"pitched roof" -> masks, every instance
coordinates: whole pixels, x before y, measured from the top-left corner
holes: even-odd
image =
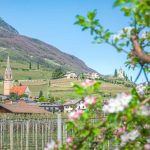
[[[10,93],[15,93],[19,95],[23,95],[25,93],[27,86],[15,86],[11,88]]]
[[[82,100],[68,100],[65,104],[64,102],[64,106],[67,105],[74,105],[80,102],[80,101],[84,101]]]
[[[9,112],[16,113],[50,113],[48,111],[44,110],[44,109],[39,107],[35,105],[34,106],[32,105],[27,104],[24,102],[25,103],[20,103],[6,104],[1,104],[0,107],[1,107],[9,111]]]

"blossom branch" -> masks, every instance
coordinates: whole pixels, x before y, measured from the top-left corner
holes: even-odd
[[[131,38],[132,43],[134,48],[135,53],[138,58],[145,63],[150,63],[150,55],[144,53],[140,46],[138,42],[138,39],[136,35],[132,35]]]
[[[148,97],[148,98],[144,100],[141,104],[142,106],[149,102],[150,101],[150,97]]]

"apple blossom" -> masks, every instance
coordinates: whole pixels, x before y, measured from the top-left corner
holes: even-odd
[[[83,111],[82,110],[78,110],[78,111],[71,112],[68,116],[69,119],[71,120],[75,120],[79,118],[83,113]]]
[[[126,129],[126,127],[121,127],[123,128],[118,128],[117,131],[118,134],[122,134]]]
[[[96,103],[96,97],[94,96],[89,96],[85,97],[84,101],[84,105],[87,107],[89,105],[95,105]]]
[[[81,84],[84,88],[90,87],[88,86],[93,86],[96,82],[97,81],[93,80],[86,79],[84,83],[83,81]]]
[[[140,97],[143,97],[145,93],[146,86],[145,86],[141,84],[140,84],[136,86],[137,93],[138,93]]]
[[[70,144],[73,142],[73,138],[72,137],[68,137],[66,140],[67,143]]]
[[[52,143],[47,144],[47,146],[43,149],[46,150],[53,150],[59,146],[53,141],[50,142]]]
[[[108,104],[105,104],[102,109],[103,112],[106,113],[114,113],[122,111],[127,107],[132,98],[132,96],[130,95],[125,94],[127,93],[120,93],[122,94],[118,94],[116,98],[111,98],[108,102]]]
[[[147,103],[147,105],[141,106],[138,112],[136,113],[140,115],[145,115],[146,116],[150,115],[150,107]]]
[[[132,141],[134,141],[139,135],[140,137],[140,134],[138,130],[132,130],[132,131],[128,133],[126,132],[122,135],[121,135],[120,139],[121,137],[121,142],[120,146],[125,146],[127,142]]]
[[[150,144],[145,144],[144,147],[145,150],[150,150]]]

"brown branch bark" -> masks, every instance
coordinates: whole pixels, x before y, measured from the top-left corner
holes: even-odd
[[[131,39],[134,49],[136,56],[144,63],[150,63],[150,55],[144,53],[138,42],[138,39],[136,35],[133,35],[132,34]]]
[[[150,97],[148,97],[148,98],[144,100],[141,104],[142,106],[149,102],[150,101]]]

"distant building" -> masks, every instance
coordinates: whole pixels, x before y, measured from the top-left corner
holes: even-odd
[[[88,79],[94,79],[92,80],[100,78],[100,76],[97,72],[94,72],[90,73],[84,73],[85,77]]]
[[[12,93],[14,93],[20,96],[21,95],[26,94],[30,96],[31,94],[31,92],[27,86],[14,86],[13,83],[13,79],[12,70],[11,70],[9,57],[8,55],[7,61],[7,65],[4,75],[4,95],[7,96],[8,96]]]
[[[43,109],[48,111],[51,112],[55,113],[56,112],[63,112],[64,110],[64,109],[63,105],[55,104],[51,104],[48,102],[40,102],[39,107],[43,108]]]
[[[67,79],[71,79],[72,77],[72,79],[77,78],[77,74],[73,72],[68,72],[63,76],[67,78]]]
[[[92,73],[91,74],[91,79],[98,79],[100,76],[98,73],[94,72]]]
[[[18,103],[14,103],[11,101],[6,101],[8,102],[4,104],[0,104],[0,113],[8,113],[23,114],[31,114],[35,113],[39,114],[44,113],[49,113],[49,112],[35,105],[30,105],[26,103],[22,100],[21,99]]]
[[[122,68],[120,68],[117,74],[117,77],[123,79],[124,79],[124,72]]]
[[[85,108],[84,101],[82,100],[70,100],[64,104],[64,112],[70,112],[74,110],[85,110]]]
[[[84,104],[84,100],[69,100],[69,101],[62,105],[63,104],[51,104],[48,102],[42,102],[38,103],[38,106],[41,107],[46,110],[50,112],[54,112],[52,113],[59,112],[64,112],[66,113],[79,110],[85,110],[85,108],[86,108]]]

